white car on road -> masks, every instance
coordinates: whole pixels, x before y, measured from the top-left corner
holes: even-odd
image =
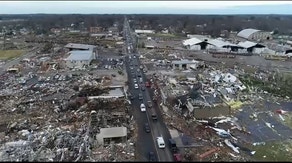
[[[140,106],[141,112],[146,112],[146,108],[144,104],[142,102]]]
[[[138,86],[138,84],[134,84],[135,89],[136,89],[140,88]]]
[[[163,137],[161,136],[162,137],[157,137],[157,141],[159,149],[160,148],[165,148],[165,143]]]

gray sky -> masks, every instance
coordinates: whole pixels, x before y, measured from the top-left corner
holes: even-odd
[[[279,5],[283,5],[290,4],[287,6],[292,6],[292,1],[1,1],[0,4],[1,7],[0,14],[21,14],[44,13],[67,14],[67,13],[90,14],[124,14],[159,13],[166,14],[164,13],[175,14],[180,13],[184,14],[184,11],[196,14],[200,11],[217,11],[217,10],[221,12],[226,9],[227,10],[231,8],[237,7],[246,8],[246,6],[257,6],[268,5],[269,7]],[[281,8],[273,9],[274,14],[282,14]],[[248,8],[245,12],[249,13]],[[291,8],[288,8],[288,12],[291,9]]]

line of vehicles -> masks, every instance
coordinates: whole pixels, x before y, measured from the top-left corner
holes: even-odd
[[[146,90],[146,88],[152,87],[151,86],[151,82],[147,81],[143,81],[142,74],[142,72],[147,72],[147,68],[142,65],[138,66],[138,62],[131,62],[138,59],[136,55],[135,54],[131,56],[129,56],[130,61],[129,62],[131,75],[133,79],[134,88],[137,89],[135,90],[140,89],[141,90],[138,95],[138,99],[142,101],[140,105],[140,111],[145,114],[147,109],[149,111],[148,112],[153,122],[157,121],[158,117],[155,109],[151,100],[148,100],[143,102],[143,97],[142,92]],[[177,152],[178,150],[175,141],[171,139],[169,139],[169,146],[170,146],[173,153],[174,160],[178,162],[182,161],[181,160],[181,155]],[[157,137],[156,138],[156,142],[158,146],[158,148],[163,149],[167,148],[163,137],[162,135]],[[155,155],[153,151],[149,151],[148,154],[148,160],[151,161],[157,161],[155,157]],[[147,122],[148,123],[144,123],[144,129],[146,133],[150,133],[151,132],[151,128],[149,123]],[[129,47],[128,45],[128,51],[131,52],[131,43]],[[131,100],[135,99],[135,98],[132,94],[130,97]]]

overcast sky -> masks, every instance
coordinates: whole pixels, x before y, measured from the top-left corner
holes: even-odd
[[[1,9],[0,14],[26,14],[41,13],[64,14],[69,14],[73,13],[80,14],[159,14],[157,13],[166,14],[217,14],[215,13],[221,14],[225,12],[227,13],[231,11],[234,12],[240,14],[291,14],[292,10],[292,1],[1,1],[0,4]],[[268,7],[270,9],[265,9]]]

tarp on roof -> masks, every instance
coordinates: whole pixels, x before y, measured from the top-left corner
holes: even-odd
[[[185,46],[189,45],[190,46],[198,44],[203,42],[203,41],[197,38],[190,38],[192,39],[188,39],[183,41],[183,45]]]
[[[250,35],[256,32],[260,31],[261,30],[254,29],[248,28],[250,29],[245,29],[241,31],[237,34],[237,36],[242,37],[247,39]]]
[[[240,42],[239,41],[238,46],[248,49],[246,48],[250,48],[256,46],[265,47],[265,46],[260,44],[249,41],[244,41],[246,42]]]
[[[91,50],[85,51],[79,50],[77,51],[73,51],[69,52],[70,55],[65,59],[67,60],[82,61],[87,60],[91,60],[92,58],[93,52]]]

